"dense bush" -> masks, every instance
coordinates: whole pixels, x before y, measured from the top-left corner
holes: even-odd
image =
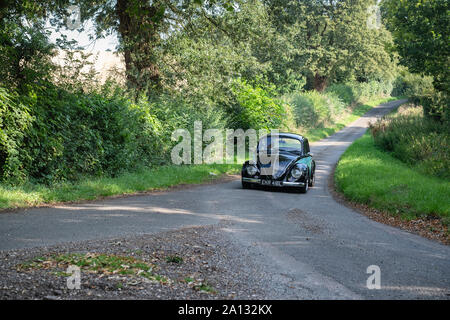
[[[118,173],[123,170],[132,169],[141,164],[147,164],[159,156],[158,149],[148,152],[152,146],[158,147],[156,135],[160,122],[148,113],[142,105],[129,103],[125,98],[117,96],[106,97],[99,94],[75,94],[50,86],[33,91],[27,96],[21,96],[19,101],[10,102],[2,95],[2,105],[14,110],[13,116],[6,114],[1,117],[3,123],[7,125],[7,129],[2,128],[2,157],[7,157],[6,161],[1,161],[2,179],[12,181],[23,180],[27,177],[44,182],[52,182],[76,178],[83,174],[101,175]]]
[[[366,102],[373,99],[381,97],[385,97],[390,96],[393,90],[393,83],[387,80],[381,81],[377,81],[373,80],[368,82],[349,82],[342,84],[332,84],[326,89],[326,93],[333,93],[339,97],[345,104],[349,105],[353,103],[360,102]]]
[[[236,113],[236,127],[247,129],[251,128],[256,130],[261,129],[265,129],[280,128],[286,126],[287,114],[287,107],[283,102],[283,101],[274,97],[274,88],[266,87],[253,86],[243,80],[238,79],[233,82],[232,91],[235,96],[238,105],[234,112]]]
[[[393,86],[392,82],[386,80],[384,81],[377,81],[373,80],[368,82],[354,83],[353,86],[355,87],[356,95],[355,93],[356,101],[363,102],[382,96],[386,97],[387,96],[391,95],[392,89],[393,91]]]
[[[289,99],[289,102],[292,107],[296,126],[305,128],[322,127],[334,121],[339,114],[345,109],[345,103],[341,101],[337,95],[333,93],[327,94],[320,93],[316,91],[309,91],[307,92],[292,94]]]
[[[423,106],[425,116],[429,118],[442,123],[443,125],[450,126],[450,99],[449,95],[442,91],[438,91],[433,89],[419,96],[416,96],[414,100],[415,103]]]
[[[155,116],[160,121],[164,131],[170,141],[170,135],[175,129],[182,128],[193,132],[194,121],[201,121],[203,129],[210,129],[208,128],[220,129],[225,128],[226,120],[225,113],[217,108],[206,105],[201,101],[187,101],[182,98],[184,97],[173,95],[162,95],[153,99],[152,99],[150,103],[146,102],[146,99],[141,99],[143,104],[147,103],[149,112]]]
[[[421,76],[417,74],[413,74],[405,70],[402,70],[394,81],[394,88],[392,94],[397,96],[404,95],[412,98],[421,96],[424,92],[428,92],[433,89],[433,81],[432,77]]]
[[[324,92],[311,91],[303,92],[298,92],[287,95],[285,98],[291,106],[295,121],[296,127],[311,128],[316,128],[325,126],[334,123],[351,110],[353,105],[358,103],[362,103],[372,99],[390,96],[393,86],[391,82],[387,81],[370,81],[368,82],[349,82],[341,84],[338,83],[330,85]]]
[[[0,173],[0,180],[4,180],[19,181],[25,179],[22,170],[22,164],[20,160],[20,153],[25,134],[29,127],[32,121],[32,117],[29,112],[29,109],[23,104],[17,101],[17,94],[9,94],[5,89],[0,87]]]
[[[45,87],[35,88],[26,96],[11,95],[4,89],[0,87],[0,166],[1,180],[13,183],[24,182],[27,178],[44,183],[51,183],[67,180],[76,180],[84,175],[113,176],[123,171],[131,171],[141,166],[167,164],[172,146],[176,142],[171,141],[171,134],[175,129],[184,128],[192,132],[194,121],[202,121],[204,130],[211,128],[225,128],[225,121],[222,113],[198,104],[187,103],[180,97],[164,95],[151,99],[143,95],[135,103],[121,90],[106,90],[86,94],[69,92],[49,84]]]
[[[401,108],[398,113],[393,116],[389,116],[380,120],[371,127],[371,131],[376,145],[386,151],[390,152],[397,158],[404,162],[414,166],[424,173],[445,178],[450,178],[450,128],[442,123],[423,116],[423,109],[420,107]]]
[[[437,91],[433,85],[433,78],[429,76],[424,76],[411,73],[406,70],[402,70],[394,83],[393,95],[404,95],[410,97],[412,102],[423,107],[425,116],[443,123],[450,123],[450,112],[448,107],[450,104],[450,97],[443,91]]]
[[[159,148],[164,156],[163,161],[166,165],[170,161],[169,156],[174,145],[180,142],[171,140],[172,134],[176,129],[184,129],[190,132],[191,137],[194,137],[194,123],[197,121],[201,123],[202,134],[209,129],[222,129],[226,128],[227,120],[225,113],[218,108],[213,106],[206,105],[204,101],[187,101],[182,97],[178,95],[162,95],[148,103],[148,111],[152,114],[160,121],[162,128],[161,134],[158,135],[160,142]],[[203,141],[203,147],[210,143],[210,141]],[[191,153],[191,160],[194,161],[194,153]],[[145,99],[143,103],[145,104]]]
[[[333,93],[347,105],[349,105],[355,102],[356,100],[355,94],[354,90],[352,86],[348,84],[344,84],[336,83],[331,85],[327,88],[325,92],[328,93]]]

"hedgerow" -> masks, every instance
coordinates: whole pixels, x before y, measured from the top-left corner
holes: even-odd
[[[4,88],[0,88],[0,179],[5,183],[16,184],[28,181],[50,184],[80,179],[85,176],[115,176],[124,171],[133,171],[143,166],[154,166],[168,163],[171,149],[176,142],[171,140],[172,131],[179,128],[187,129],[193,133],[195,121],[202,121],[204,131],[209,128],[283,129],[295,127],[314,128],[332,124],[356,102],[363,99],[363,94],[384,94],[386,86],[370,84],[342,85],[336,84],[321,93],[315,91],[291,93],[279,98],[273,86],[252,84],[237,78],[230,86],[232,106],[213,105],[201,100],[189,100],[173,92],[152,97],[141,94],[138,99],[119,87],[107,85],[85,92],[49,83],[31,86],[20,94]]]
[[[394,115],[385,117],[377,122],[371,127],[371,131],[374,138],[375,145],[384,150],[390,153],[395,157],[424,173],[443,178],[450,178],[450,131],[448,126],[441,122],[425,117],[424,118],[423,107],[409,107],[407,108],[402,108]]]

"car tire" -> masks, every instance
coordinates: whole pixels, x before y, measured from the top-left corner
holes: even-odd
[[[313,187],[315,183],[315,174],[313,174],[311,178],[310,180],[309,178],[309,187]]]
[[[307,192],[309,189],[310,180],[308,177],[304,186],[299,188],[299,192],[302,193],[307,193]]]
[[[251,189],[251,184],[247,182],[242,181],[242,188],[245,189]]]

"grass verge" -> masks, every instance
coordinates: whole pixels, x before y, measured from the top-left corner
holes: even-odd
[[[353,143],[342,156],[336,168],[335,175],[335,181],[338,191],[342,192],[347,199],[387,212],[407,220],[422,218],[442,218],[442,223],[448,227],[450,223],[450,182],[445,180],[422,174],[384,152],[375,147],[372,136],[367,131],[364,136]]]
[[[202,165],[178,166],[164,166],[156,168],[143,169],[132,173],[126,173],[114,178],[107,177],[99,178],[89,178],[76,182],[68,182],[53,186],[48,186],[36,184],[26,184],[22,186],[10,186],[0,185],[0,209],[5,209],[27,207],[39,205],[44,203],[49,204],[61,202],[65,202],[85,200],[92,200],[101,197],[124,194],[163,189],[182,184],[199,184],[219,178],[225,174],[235,174],[239,172],[241,168],[241,164],[204,164]]]
[[[311,142],[317,141],[327,137],[337,132],[363,115],[368,111],[374,107],[380,104],[385,103],[392,101],[407,98],[402,96],[394,97],[382,98],[368,102],[364,104],[360,104],[355,107],[352,112],[345,116],[339,121],[330,127],[322,128],[316,128],[308,129],[304,134],[308,139]]]

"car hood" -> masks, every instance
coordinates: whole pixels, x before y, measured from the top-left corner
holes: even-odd
[[[288,152],[279,152],[274,154],[270,155],[270,158],[262,154],[258,156],[258,166],[261,171],[261,175],[273,178],[273,179],[277,179],[284,175],[287,169],[295,162],[301,157]],[[274,160],[278,157],[278,163]],[[269,158],[271,161],[273,158],[273,161],[269,162]]]

